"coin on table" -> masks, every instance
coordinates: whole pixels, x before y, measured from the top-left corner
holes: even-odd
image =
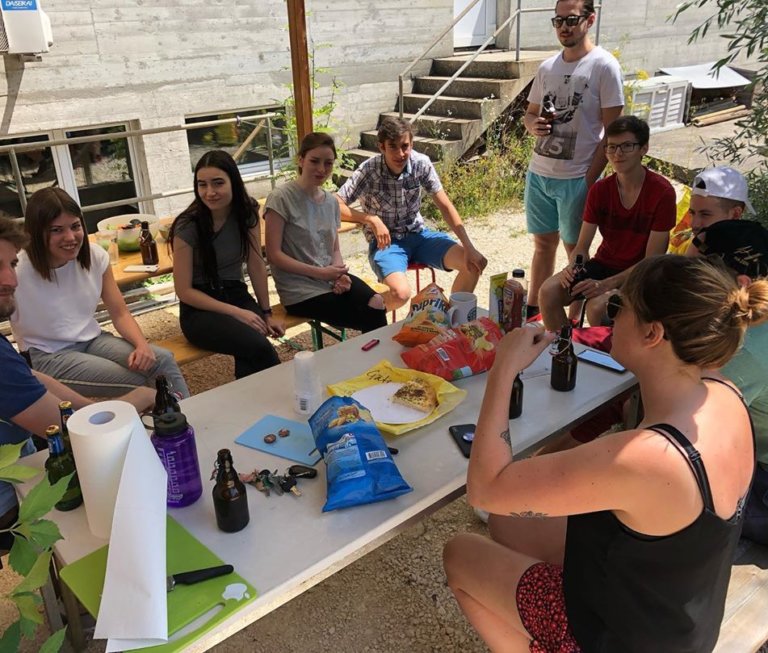
[[[290,430],[287,428],[281,428],[278,432],[279,436],[284,438],[290,435]]]
[[[271,444],[275,442],[277,440],[277,436],[272,433],[270,433],[265,435],[263,439],[267,444]]]

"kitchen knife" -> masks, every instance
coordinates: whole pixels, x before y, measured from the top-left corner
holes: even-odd
[[[232,565],[222,565],[213,567],[191,571],[174,574],[167,577],[167,592],[172,591],[177,584],[190,585],[213,578],[233,573],[234,569]]]

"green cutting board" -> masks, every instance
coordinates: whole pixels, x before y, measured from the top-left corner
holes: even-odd
[[[178,585],[167,596],[169,637],[220,604],[224,607],[203,624],[173,641],[157,646],[141,649],[146,652],[169,653],[179,650],[257,597],[255,589],[235,572],[231,574],[190,585]],[[108,545],[61,569],[61,578],[91,615],[97,617],[103,588],[107,562]],[[225,564],[223,561],[169,516],[167,520],[166,546],[168,575]],[[225,594],[243,595],[239,600],[235,596],[224,598],[226,588],[241,583],[245,588],[237,586]]]

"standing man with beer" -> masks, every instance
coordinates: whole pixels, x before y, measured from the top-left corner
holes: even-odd
[[[561,238],[568,254],[572,251],[578,239],[582,213],[588,189],[598,178],[607,162],[601,143],[605,127],[621,114],[624,102],[622,78],[618,61],[609,53],[591,41],[589,31],[596,19],[593,0],[558,0],[551,21],[564,50],[541,64],[534,79],[524,120],[527,131],[537,138],[526,179],[525,204],[528,231],[533,235],[535,248],[532,263],[528,299],[528,316],[538,313],[538,295],[541,284],[553,274],[557,247]]]

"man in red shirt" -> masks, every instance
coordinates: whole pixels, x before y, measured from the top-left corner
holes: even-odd
[[[566,268],[545,281],[540,292],[540,305],[545,328],[556,331],[568,322],[564,307],[579,299],[587,299],[587,315],[590,325],[599,325],[605,314],[605,303],[609,294],[620,287],[634,265],[646,257],[665,253],[670,231],[676,223],[676,197],[674,189],[665,178],[642,165],[642,158],[648,152],[649,128],[646,122],[630,114],[614,120],[606,129],[605,153],[614,170],[613,174],[596,182],[589,190],[578,240]],[[586,277],[574,283],[573,266],[578,254],[585,260]],[[589,258],[589,250],[598,229],[603,239],[593,258]]]

